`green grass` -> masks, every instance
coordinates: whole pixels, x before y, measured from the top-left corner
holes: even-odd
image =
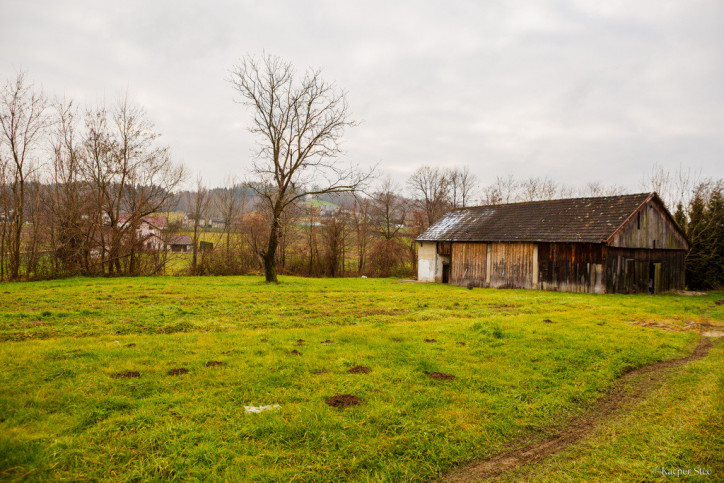
[[[153,278],[84,279],[0,285],[0,478],[145,480],[157,478],[283,481],[296,480],[426,480],[461,462],[493,453],[515,438],[538,434],[582,412],[624,370],[691,352],[698,336],[681,330],[692,323],[724,321],[724,307],[712,304],[722,293],[703,297],[601,296],[513,290],[472,290],[440,285],[405,283],[395,280],[282,278],[280,285],[266,285],[259,277]],[[343,410],[327,407],[323,400],[338,393],[356,394],[364,404]],[[246,415],[244,405],[281,404],[281,410]],[[434,381],[425,375],[435,370],[455,374],[455,381]],[[370,374],[349,374],[345,371],[356,364],[373,368]],[[113,373],[139,371],[139,379],[113,379]],[[166,372],[181,366],[190,373],[172,378]],[[209,360],[225,362],[221,367],[204,367]]]

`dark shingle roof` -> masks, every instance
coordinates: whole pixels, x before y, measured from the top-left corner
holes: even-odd
[[[656,196],[652,193],[590,198],[578,198],[484,206],[456,209],[449,212],[425,230],[416,240],[420,241],[482,241],[573,242],[600,243],[605,241],[650,197]]]

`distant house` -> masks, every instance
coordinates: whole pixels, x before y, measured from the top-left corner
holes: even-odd
[[[166,217],[160,216],[145,216],[140,218],[136,227],[136,239],[141,245],[145,249],[158,251],[164,249],[164,243],[162,239],[162,231],[168,227],[168,221]],[[131,215],[121,215],[118,220],[118,225],[123,226],[129,223],[131,219]]]
[[[210,222],[210,227],[213,229],[223,230],[225,227],[225,223],[223,220],[215,219],[211,219]]]
[[[167,251],[182,253],[189,252],[193,251],[193,243],[189,235],[171,235],[167,238],[166,245]]]
[[[687,239],[655,192],[631,195],[569,199],[462,208],[450,211],[418,237],[418,280],[447,283],[455,285],[500,288],[519,288],[596,293],[659,293],[684,287],[685,256],[689,247]]]

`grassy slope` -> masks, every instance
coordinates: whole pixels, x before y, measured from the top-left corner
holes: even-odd
[[[561,423],[581,410],[627,368],[681,355],[693,349],[695,334],[640,327],[643,321],[680,328],[692,321],[724,321],[724,306],[713,308],[712,297],[597,296],[510,290],[482,290],[381,280],[343,280],[284,278],[282,285],[269,286],[252,277],[204,278],[84,279],[0,286],[0,477],[119,478],[170,477],[205,479],[210,473],[219,478],[274,480],[355,478],[426,479],[468,458],[493,453],[509,440]],[[326,406],[323,399],[337,393],[354,393],[365,402],[362,406],[339,411]],[[282,404],[281,411],[245,415],[243,405]],[[453,382],[431,381],[424,373],[444,371],[458,376]],[[130,369],[141,372],[141,379],[111,379],[112,374]],[[374,371],[366,375],[347,374],[346,369],[361,363]],[[168,369],[186,366],[190,374],[169,378]],[[225,367],[203,367],[208,360],[224,361]]]

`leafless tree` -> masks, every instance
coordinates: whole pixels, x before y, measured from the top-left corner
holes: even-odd
[[[222,234],[225,239],[225,261],[226,269],[233,273],[233,259],[232,234],[239,231],[238,226],[241,222],[247,200],[246,185],[238,183],[236,179],[230,178],[225,182],[226,186],[216,199],[217,209],[221,216],[224,226]]]
[[[363,173],[352,167],[343,167],[337,159],[344,130],[354,124],[350,117],[345,93],[323,79],[319,70],[309,70],[299,78],[292,64],[274,56],[266,55],[261,59],[248,55],[232,68],[230,83],[239,96],[238,101],[251,108],[253,115],[250,131],[261,139],[259,155],[253,166],[254,173],[260,180],[257,193],[267,204],[271,214],[271,225],[268,241],[261,254],[264,261],[265,278],[269,282],[277,282],[276,252],[279,242],[280,226],[284,210],[295,201],[311,195],[357,190],[369,177],[371,172]]]
[[[478,189],[478,177],[471,173],[467,165],[462,168],[456,167],[448,170],[447,176],[449,180],[450,190],[450,198],[453,208],[464,207],[468,206],[471,201],[472,194]]]
[[[449,195],[448,191],[450,182],[446,172],[443,169],[429,166],[423,166],[414,172],[408,181],[408,185],[413,195],[419,202],[426,217],[425,223],[427,227],[432,224],[448,210],[450,206]]]
[[[191,270],[194,275],[199,275],[198,258],[201,225],[205,225],[210,198],[208,190],[205,186],[201,177],[199,176],[196,182],[196,190],[193,196],[193,234],[192,265]]]
[[[4,215],[10,215],[10,235],[9,240],[10,258],[9,275],[11,279],[18,279],[20,274],[22,233],[24,222],[26,195],[26,182],[38,165],[35,155],[41,141],[41,137],[48,123],[45,113],[47,104],[44,95],[27,82],[25,75],[21,71],[13,81],[7,81],[0,91],[0,123],[1,135],[0,150],[4,151],[3,158],[9,159],[11,196],[11,212]]]
[[[136,229],[143,218],[157,212],[164,212],[173,199],[173,192],[185,177],[184,169],[171,161],[168,148],[157,144],[158,135],[143,109],[130,103],[127,97],[122,97],[110,113],[103,107],[88,112],[86,116],[86,128],[84,174],[91,183],[95,193],[98,217],[105,225],[100,241],[103,252],[107,254],[108,273],[122,273],[121,259],[128,259],[128,272],[134,274],[138,271],[139,251]]]
[[[50,212],[50,219],[46,225],[52,230],[51,237],[55,253],[64,273],[73,274],[83,271],[89,273],[90,267],[88,257],[95,224],[89,222],[94,212],[87,184],[83,178],[81,168],[83,161],[82,141],[78,139],[77,124],[77,112],[71,102],[57,102],[54,107],[54,127],[51,138],[52,160],[50,196],[46,205]]]
[[[626,190],[624,188],[617,185],[613,185],[607,186],[599,182],[590,182],[585,185],[580,191],[581,196],[591,197],[614,196],[623,194]]]
[[[485,204],[492,205],[512,203],[518,199],[519,183],[511,173],[505,176],[497,176],[494,183],[485,187],[483,195],[484,193]]]
[[[401,189],[389,176],[382,180],[378,188],[372,196],[372,208],[371,212],[376,234],[386,240],[391,240],[397,236],[404,224],[407,212],[407,200],[402,199],[400,195]]]
[[[365,268],[368,244],[371,230],[371,199],[365,196],[356,195],[354,200],[352,220],[354,225],[357,255],[357,270],[358,276],[362,274]]]

